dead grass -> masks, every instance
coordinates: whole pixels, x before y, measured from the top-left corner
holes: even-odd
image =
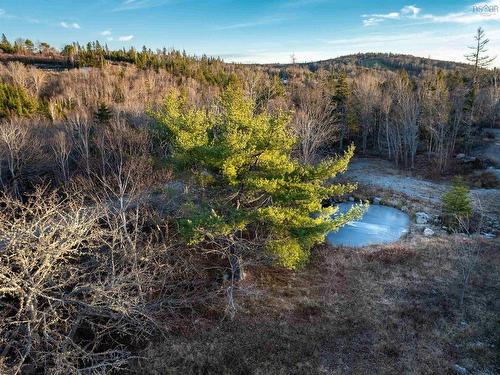
[[[461,237],[423,238],[417,237],[407,242],[381,247],[372,247],[357,251],[350,249],[333,249],[326,246],[318,250],[307,269],[299,273],[288,273],[268,267],[247,269],[249,276],[239,290],[239,312],[234,320],[213,321],[210,326],[194,326],[188,334],[169,338],[153,345],[145,351],[146,361],[136,364],[136,372],[143,374],[379,374],[440,374],[453,373],[452,366],[458,364],[474,374],[498,374],[498,336],[499,255],[494,242],[480,242],[481,252],[462,306],[459,302],[461,289],[458,245],[471,240]]]

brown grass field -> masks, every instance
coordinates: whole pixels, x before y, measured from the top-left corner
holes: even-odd
[[[477,239],[470,240],[462,236],[449,236],[431,239],[415,236],[398,244],[368,247],[360,250],[324,246],[314,254],[312,262],[305,271],[296,273],[270,268],[247,268],[247,278],[238,290],[238,313],[233,320],[226,318],[201,319],[182,335],[155,343],[144,352],[145,359],[136,364],[136,373],[167,374],[181,373],[208,374],[454,374],[459,366],[474,374],[496,374],[499,370],[499,288],[500,262],[498,244]],[[472,268],[470,281],[466,287],[462,305],[460,299],[464,286],[462,271]],[[477,255],[462,252],[464,248],[477,250]]]

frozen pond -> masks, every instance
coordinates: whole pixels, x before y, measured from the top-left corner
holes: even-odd
[[[410,221],[409,217],[406,213],[394,208],[381,205],[370,205],[363,217],[356,221],[349,222],[337,231],[329,233],[326,237],[328,242],[333,245],[339,245],[353,247],[360,247],[368,245],[390,243],[396,241],[408,232]],[[354,203],[340,203],[338,213],[344,213],[348,211]]]

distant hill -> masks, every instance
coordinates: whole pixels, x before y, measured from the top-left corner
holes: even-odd
[[[471,66],[464,63],[450,61],[446,61],[400,54],[384,53],[358,53],[325,60],[305,63],[298,63],[294,65],[314,72],[320,69],[324,69],[345,70],[350,72],[365,68],[370,69],[388,70],[395,72],[402,69],[406,70],[411,75],[419,75],[425,71],[439,69],[446,71],[464,70]],[[57,70],[70,68],[76,66],[59,53],[53,53],[48,56],[40,54],[23,55],[21,54],[9,54],[0,52],[0,62],[18,61],[27,64],[34,65],[40,68],[46,69]],[[249,65],[280,69],[291,67],[293,64],[247,64]],[[224,63],[220,62],[224,65],[234,65],[230,63]],[[115,61],[112,59],[104,58],[109,61]],[[194,56],[191,59],[196,60]]]
[[[343,69],[350,70],[356,67],[397,71],[404,68],[409,74],[418,75],[424,71],[437,69],[448,70],[458,70],[467,69],[469,65],[462,63],[450,61],[446,61],[401,54],[383,53],[358,53],[320,61],[305,63],[300,63],[296,65],[315,71],[321,68],[326,69]],[[273,64],[274,67],[282,67],[292,65],[290,64]]]

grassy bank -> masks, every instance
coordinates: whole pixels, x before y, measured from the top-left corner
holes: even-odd
[[[315,254],[312,264],[302,273],[285,273],[272,268],[249,268],[247,280],[238,289],[238,313],[235,319],[201,319],[182,335],[176,335],[153,345],[143,353],[147,359],[137,365],[136,372],[158,374],[172,373],[269,374],[436,374],[455,373],[457,365],[477,374],[493,374],[498,372],[498,326],[499,306],[498,302],[500,261],[495,243],[478,240],[473,242],[462,237],[421,238],[417,237],[400,244],[367,248],[357,251],[324,247]],[[471,269],[471,279],[464,285],[463,272]]]

